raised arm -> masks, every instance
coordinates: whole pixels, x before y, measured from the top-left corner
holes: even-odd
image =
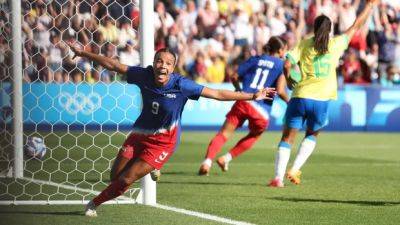
[[[362,11],[358,16],[352,26],[349,27],[345,32],[346,35],[351,39],[357,30],[359,30],[366,22],[372,10],[375,5],[379,0],[368,0],[366,5]]]
[[[295,31],[296,45],[301,39],[301,35],[302,37],[303,30],[305,26],[305,20],[304,5],[303,7],[304,2],[302,1],[300,1],[299,8],[299,21],[297,27]]]
[[[234,92],[234,91],[218,89],[213,89],[205,87],[204,87],[201,93],[201,96],[204,97],[218,100],[222,101],[243,100],[272,100],[274,95],[276,94],[275,89],[273,88],[266,88],[260,90],[256,93]]]
[[[86,51],[80,49],[76,46],[70,43],[68,43],[69,46],[74,53],[76,55],[73,57],[80,56],[78,57],[83,57],[96,62],[100,64],[105,68],[110,71],[114,71],[120,74],[126,74],[128,70],[128,66],[123,64],[119,63],[119,61],[100,55],[96,54]]]

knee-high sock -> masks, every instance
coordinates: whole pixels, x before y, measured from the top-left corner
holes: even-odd
[[[124,182],[117,179],[114,181],[105,189],[97,196],[93,199],[94,204],[97,206],[107,201],[115,198],[123,194],[128,189],[129,185],[128,185]]]
[[[257,135],[249,133],[248,135],[247,135],[238,142],[229,152],[233,158],[237,157],[238,156],[252,147],[256,141],[259,135]]]
[[[300,170],[300,169],[304,164],[310,156],[314,150],[316,145],[316,140],[315,136],[311,135],[306,137],[305,137],[300,145],[298,152],[293,165],[292,170],[297,171],[295,170]]]
[[[224,144],[227,140],[227,139],[222,133],[218,133],[211,141],[208,147],[207,152],[206,158],[209,159],[213,160],[217,154],[221,149]]]
[[[282,141],[281,141],[278,146],[278,151],[276,155],[275,164],[275,178],[277,178],[283,181],[286,169],[290,156],[291,149],[291,145],[289,143]]]

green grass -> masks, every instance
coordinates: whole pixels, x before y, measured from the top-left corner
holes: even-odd
[[[400,168],[400,137],[398,133],[323,133],[318,140],[317,149],[303,169],[302,184],[298,186],[288,184],[284,189],[272,189],[265,186],[273,174],[273,162],[280,133],[266,132],[261,139],[252,149],[233,161],[228,172],[222,173],[218,167],[214,166],[209,177],[198,177],[197,173],[200,163],[203,159],[207,145],[214,133],[206,132],[185,132],[182,136],[180,148],[162,170],[163,174],[157,188],[157,200],[161,204],[216,215],[222,217],[259,224],[400,224],[400,182],[399,178]],[[0,206],[0,217],[4,224],[135,224],[219,224],[212,221],[145,206],[137,205],[105,205],[98,208],[99,217],[94,219],[82,216],[82,206]],[[64,136],[65,141],[76,140],[82,146],[91,146],[88,155],[95,163],[87,162],[88,169],[95,164],[105,177],[108,173],[106,160],[99,159],[112,157],[114,147],[123,141],[122,135],[114,135],[112,139],[105,137],[90,137]],[[53,157],[61,160],[63,152],[72,152],[71,158],[80,159],[84,147],[70,150],[52,151]],[[238,133],[225,145],[222,152],[225,153],[244,133]],[[95,144],[102,141],[101,147],[107,146],[111,150],[103,151],[98,157]],[[48,172],[56,171],[57,160],[49,160]],[[52,138],[46,141],[49,147],[57,148],[57,144],[51,142]],[[88,185],[95,180],[98,175],[94,173]],[[79,180],[81,175],[77,173],[74,179]],[[292,151],[292,161],[296,151]],[[67,170],[69,164],[65,161]]]

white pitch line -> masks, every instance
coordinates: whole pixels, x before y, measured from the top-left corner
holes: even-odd
[[[87,204],[89,200],[85,200],[34,200],[28,201],[20,200],[4,201],[0,201],[0,205],[8,205],[12,204],[17,205],[47,205],[52,204],[56,205],[71,204]],[[70,190],[77,192],[89,193],[95,195],[101,194],[100,192],[94,190],[81,188],[74,186],[61,184],[49,181],[35,179],[27,177],[22,177],[17,179],[19,179],[38,184],[43,185],[55,186],[59,189],[63,189]],[[125,196],[120,196],[116,198],[105,203],[106,204],[133,204],[137,203],[135,199]],[[129,190],[131,196],[140,190],[140,188],[134,188]]]
[[[217,216],[209,214],[193,211],[164,205],[158,204],[157,204],[153,206],[157,208],[158,208],[175,212],[184,214],[197,217],[204,219],[210,220],[223,223],[237,225],[254,225],[254,224],[246,222],[241,221],[237,221],[230,219]]]
[[[209,214],[189,210],[158,204],[154,205],[150,205],[153,207],[175,212],[187,215],[198,217],[204,219],[210,220],[223,223],[237,225],[254,225],[254,224],[246,222],[233,220],[228,218],[225,218]],[[79,188],[74,186],[60,184],[49,181],[46,181],[29,178],[23,177],[22,180],[24,180],[40,184],[55,186],[59,188],[95,194],[99,194],[100,192],[88,189]],[[56,204],[54,205],[62,204],[66,204],[66,201],[10,201],[6,202],[7,205],[12,204],[17,204],[15,205],[24,204],[38,204],[42,205],[49,204]],[[137,202],[132,199],[125,196],[121,196],[115,200],[118,204],[124,203],[123,200],[128,200],[127,204],[130,204]],[[71,204],[86,204],[88,201],[67,201]]]

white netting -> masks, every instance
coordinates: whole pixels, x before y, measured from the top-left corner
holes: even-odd
[[[12,102],[13,89],[11,37],[11,1],[0,1],[0,81],[1,92],[0,105],[1,109],[0,196],[0,202],[39,202],[50,203],[83,202],[89,200],[108,185],[111,164],[128,133],[120,128],[129,128],[136,118],[140,109],[141,100],[137,88],[119,81],[117,74],[107,71],[99,65],[80,58],[73,58],[65,42],[77,43],[84,49],[116,58],[129,65],[139,65],[137,22],[138,7],[129,0],[22,0],[22,12],[23,78],[23,95],[24,145],[27,137],[41,137],[48,148],[43,159],[24,157],[23,168],[24,177],[20,179],[13,178],[13,138],[12,121],[13,117]],[[138,193],[139,189],[134,187],[122,198],[130,202],[134,202],[131,197]]]

